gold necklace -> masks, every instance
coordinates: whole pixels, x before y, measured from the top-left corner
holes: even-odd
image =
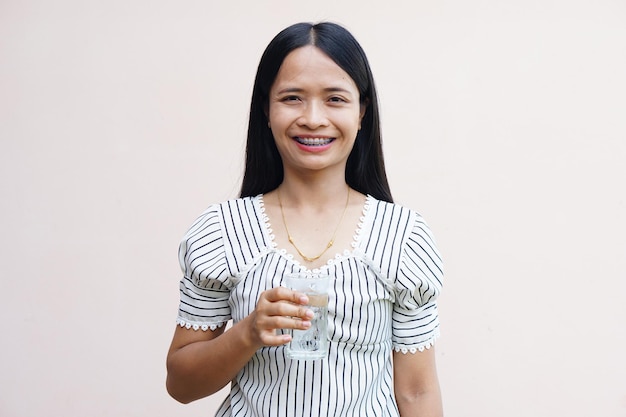
[[[308,262],[312,262],[320,258],[327,250],[333,246],[336,234],[342,222],[348,207],[350,192],[350,187],[348,187],[348,191],[347,195],[346,202],[342,215],[335,229],[331,239],[327,244],[324,250],[319,254],[317,256],[309,257],[302,253],[302,252],[296,245],[289,231],[286,220],[280,195],[280,191],[281,190],[277,189],[277,195],[282,217],[283,223],[288,236],[289,243],[294,247],[297,252],[304,260]]]

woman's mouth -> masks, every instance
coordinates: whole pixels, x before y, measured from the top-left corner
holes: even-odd
[[[333,138],[308,138],[300,137],[297,136],[293,138],[299,143],[305,146],[324,146],[329,144],[335,139]]]

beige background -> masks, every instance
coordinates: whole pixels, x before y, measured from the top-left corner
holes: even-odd
[[[447,417],[626,416],[626,204],[626,4],[623,0],[427,1],[188,1],[0,0],[0,317],[0,415],[8,417],[73,416],[210,416],[221,398],[210,398],[184,407],[166,396],[164,359],[174,326],[178,297],[177,245],[186,228],[208,204],[236,196],[240,180],[248,106],[254,72],[263,48],[278,30],[297,21],[334,20],[350,28],[369,55],[380,93],[386,156],[395,200],[421,211],[433,228],[447,264],[447,284],[441,300],[443,335],[436,347]]]

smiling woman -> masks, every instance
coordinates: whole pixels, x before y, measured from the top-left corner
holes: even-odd
[[[179,258],[184,275],[180,282],[181,298],[178,323],[168,355],[168,392],[184,403],[213,394],[231,382],[231,393],[218,410],[217,416],[441,416],[442,410],[433,344],[439,333],[437,298],[442,286],[442,263],[431,232],[418,212],[393,204],[383,162],[376,90],[366,56],[352,35],[338,24],[301,24],[291,26],[277,35],[268,46],[259,65],[253,93],[247,141],[245,173],[240,198],[209,207],[191,227],[180,245]],[[290,330],[308,330],[316,319],[307,295],[284,287],[287,273],[325,274],[331,278],[327,307],[328,353],[319,361],[296,360],[288,356],[284,346],[291,341]],[[227,331],[224,325],[232,318],[233,326]]]
[[[355,143],[346,164],[345,180],[354,189],[363,193],[368,193],[379,199],[391,202],[392,198],[387,181],[383,157],[379,121],[378,100],[373,76],[365,53],[354,37],[342,27],[329,23],[313,25],[306,23],[299,23],[285,29],[272,40],[264,52],[260,61],[253,89],[246,149],[246,165],[241,190],[241,196],[251,196],[275,190],[283,182],[282,162],[268,123],[270,92],[286,58],[291,53],[302,47],[313,46],[327,57],[348,76],[357,88],[360,106],[366,107],[361,122],[361,128],[357,134]]]
[[[359,101],[359,92],[356,85],[346,72],[315,46],[305,46],[295,50],[286,57],[277,75],[270,92],[268,117],[273,136],[285,170],[285,177],[290,178],[287,170],[324,170],[325,175],[337,175],[329,169],[339,170],[339,175],[344,175],[347,158],[353,147],[365,108]]]

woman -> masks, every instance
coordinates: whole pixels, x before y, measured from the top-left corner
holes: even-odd
[[[216,415],[222,416],[442,416],[442,406],[432,345],[439,332],[436,298],[441,288],[442,264],[428,227],[416,212],[393,204],[383,163],[376,92],[367,58],[352,34],[336,24],[322,23],[314,25],[302,23],[286,28],[273,39],[261,58],[253,90],[247,144],[245,173],[240,198],[210,207],[195,221],[180,245],[180,260],[184,275],[181,284],[181,301],[177,325],[167,361],[167,389],[174,398],[184,403],[211,395],[232,381],[231,392]],[[307,329],[313,314],[305,307],[307,296],[282,287],[284,273],[319,269],[335,279],[330,294],[328,320],[330,347],[328,357],[318,361],[297,361],[286,358],[284,348],[291,338],[284,329]],[[225,323],[232,318],[233,326],[225,331]]]

